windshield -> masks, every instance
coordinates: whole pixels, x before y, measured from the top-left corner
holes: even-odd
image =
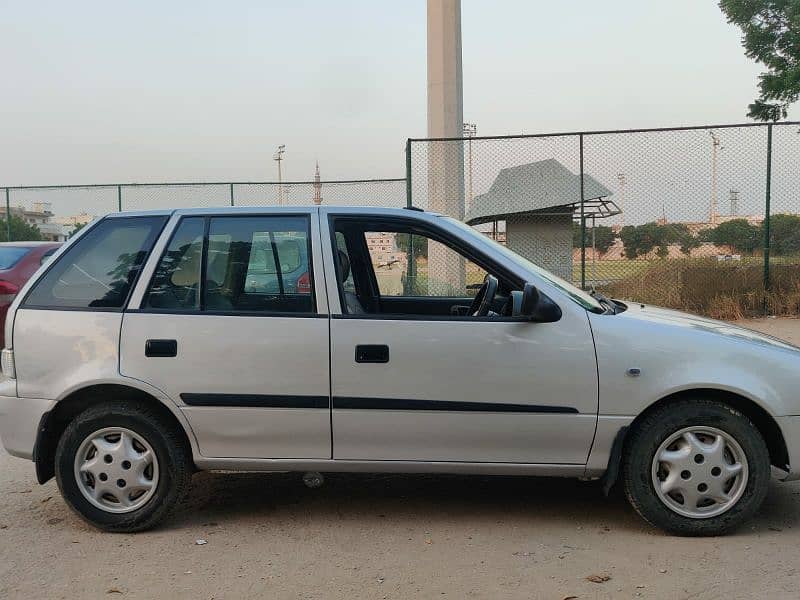
[[[520,266],[531,271],[566,294],[574,301],[588,310],[596,312],[606,312],[601,303],[590,295],[557,276],[545,270],[473,228],[456,219],[449,217],[442,217],[450,223],[456,226],[463,232],[473,239],[488,243],[496,250]]]
[[[0,247],[0,270],[10,269],[26,254],[31,250],[31,248],[23,247],[7,247]]]

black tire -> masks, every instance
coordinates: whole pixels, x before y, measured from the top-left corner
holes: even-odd
[[[55,460],[55,472],[58,486],[66,502],[79,516],[92,525],[102,530],[114,532],[136,532],[152,528],[169,515],[172,510],[185,499],[188,492],[193,470],[190,451],[176,427],[156,412],[135,402],[125,401],[114,401],[93,406],[80,413],[69,424],[60,438],[57,446]],[[74,473],[75,456],[82,442],[91,434],[106,427],[121,427],[131,430],[148,442],[156,456],[159,466],[159,476],[155,492],[145,504],[132,512],[122,513],[109,512],[95,506],[86,499],[80,489]]]
[[[699,398],[678,401],[661,407],[646,415],[630,434],[625,446],[623,461],[623,479],[625,493],[631,505],[649,523],[672,534],[683,536],[706,536],[723,534],[747,521],[757,512],[766,496],[771,475],[770,459],[767,447],[760,432],[746,416],[724,403]],[[748,479],[741,497],[731,508],[719,515],[706,518],[693,518],[679,514],[668,507],[658,496],[652,482],[651,468],[656,451],[667,438],[682,429],[694,426],[714,427],[732,437],[740,446],[747,460]]]

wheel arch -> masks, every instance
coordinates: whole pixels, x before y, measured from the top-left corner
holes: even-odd
[[[644,418],[653,411],[673,402],[700,396],[707,399],[718,401],[735,409],[749,418],[760,432],[766,443],[772,464],[781,469],[788,470],[789,464],[788,449],[781,430],[777,422],[769,412],[758,403],[751,399],[731,391],[712,388],[692,388],[673,393],[663,397],[650,405],[636,417],[630,426],[629,431],[633,431]]]
[[[175,412],[161,400],[152,394],[137,387],[118,383],[100,383],[86,386],[72,391],[57,402],[52,410],[44,415],[40,423],[33,452],[33,460],[35,464],[37,479],[41,485],[54,476],[55,466],[55,452],[60,438],[70,421],[85,409],[102,403],[110,398],[131,400],[147,406],[156,412],[175,427],[189,455],[193,455],[194,445],[187,427]]]
[[[761,434],[767,446],[771,464],[782,470],[789,471],[790,463],[787,445],[779,425],[772,415],[758,403],[749,398],[731,391],[714,388],[697,387],[683,390],[669,394],[657,400],[645,408],[615,439],[606,473],[602,478],[606,494],[617,481],[620,466],[631,432],[635,430],[646,416],[666,405],[682,400],[700,396],[704,398],[718,401],[735,409],[749,418]]]

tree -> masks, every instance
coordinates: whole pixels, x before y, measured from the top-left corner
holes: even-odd
[[[585,246],[588,248],[592,247],[593,238],[592,234],[594,229],[594,240],[595,246],[601,254],[605,254],[614,243],[616,236],[611,227],[602,225],[592,228],[586,226],[585,235]],[[573,223],[573,247],[581,248],[581,240],[581,228],[580,223]]]
[[[8,227],[5,219],[0,219],[0,241],[4,242],[11,241],[42,241],[43,237],[38,227],[27,223],[21,218],[12,214],[10,220],[10,228],[11,240],[8,239]]]
[[[83,228],[89,223],[76,223],[73,228],[69,233],[67,238],[71,238],[75,235]]]
[[[637,226],[624,226],[620,232],[620,237],[623,242],[625,256],[630,259],[646,255],[655,249],[657,257],[666,258],[669,254],[669,245],[679,244],[682,252],[686,255],[690,255],[692,248],[700,246],[700,240],[693,235],[684,223],[674,223],[661,225],[655,222],[650,222]]]
[[[719,5],[730,23],[737,25],[743,32],[742,42],[747,56],[766,66],[767,70],[759,75],[759,97],[748,106],[748,116],[761,121],[776,121],[787,116],[788,106],[800,98],[800,7],[797,0],[720,0]]]
[[[751,253],[758,247],[762,236],[759,227],[752,225],[745,219],[732,219],[719,225],[708,233],[709,240],[716,245],[727,245],[740,252],[745,253]]]
[[[664,228],[664,241],[667,244],[679,244],[681,251],[684,255],[690,255],[692,249],[700,246],[700,240],[691,233],[687,225],[683,223],[672,223],[661,226]]]
[[[402,233],[397,233],[395,236],[395,243],[399,251],[408,255],[409,239],[411,239],[413,246],[413,252],[414,258],[427,258],[428,248],[428,240],[425,238],[417,235]]]
[[[771,251],[778,255],[782,255],[795,254],[800,252],[800,216],[789,214],[777,214],[770,217],[770,247]],[[764,234],[759,233],[760,239]]]
[[[642,225],[634,226],[631,225],[623,227],[620,232],[620,237],[623,242],[625,256],[630,259],[634,259],[647,254],[657,247],[665,245],[663,239],[664,233],[661,226],[654,222],[650,222]]]

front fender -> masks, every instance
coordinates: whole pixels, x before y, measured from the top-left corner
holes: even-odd
[[[694,389],[711,389],[723,391],[747,398],[773,416],[800,414],[800,407],[795,394],[797,369],[800,365],[800,353],[794,350],[747,342],[742,336],[723,335],[710,328],[677,325],[669,322],[655,322],[640,318],[625,318],[624,314],[615,316],[590,315],[596,348],[599,382],[599,415],[635,416],[660,399],[673,394]]]

